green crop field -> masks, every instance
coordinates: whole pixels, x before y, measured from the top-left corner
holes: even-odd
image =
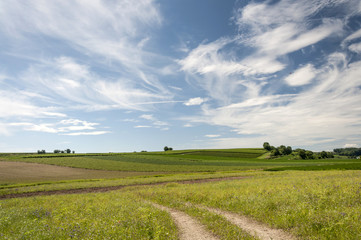
[[[7,167],[8,176],[0,169],[0,230],[0,239],[178,239],[180,233],[169,213],[154,207],[153,202],[185,213],[204,224],[205,228],[221,239],[255,239],[254,237],[222,216],[210,211],[206,207],[222,210],[248,217],[267,226],[283,230],[299,239],[361,239],[361,161],[356,159],[325,159],[303,160],[288,156],[269,160],[264,149],[230,149],[204,150],[198,149],[160,152],[96,154],[47,154],[43,155],[31,154],[2,154],[0,158]],[[97,193],[67,194],[72,191],[110,188],[124,187],[113,191]],[[44,173],[50,169],[59,174],[54,180]],[[54,190],[66,195],[36,196],[41,193],[55,194]],[[12,163],[22,166],[25,170],[11,169]],[[10,178],[10,170],[22,176]],[[34,194],[30,199],[27,194]],[[26,171],[27,165],[32,167]],[[5,199],[8,195],[12,199]]]

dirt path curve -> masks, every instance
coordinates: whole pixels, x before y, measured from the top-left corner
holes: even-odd
[[[237,176],[235,177],[228,177],[218,178],[202,179],[186,180],[174,181],[170,181],[151,183],[138,184],[128,185],[123,185],[104,187],[96,187],[76,189],[59,190],[47,191],[30,192],[24,193],[17,193],[2,195],[0,195],[0,199],[20,198],[38,196],[52,195],[73,194],[89,193],[104,192],[118,190],[126,187],[143,186],[161,185],[171,183],[190,184],[221,181],[242,179],[248,177]]]
[[[160,209],[168,212],[174,220],[179,230],[179,236],[180,240],[216,240],[218,239],[205,229],[205,227],[195,220],[188,215],[180,211],[175,210],[164,206],[153,203],[151,204]]]
[[[261,223],[255,221],[244,216],[229,212],[217,209],[200,206],[196,206],[205,209],[211,212],[215,213],[224,217],[230,222],[238,226],[251,235],[256,237],[262,240],[295,240],[296,238],[288,233],[280,229],[273,229]]]

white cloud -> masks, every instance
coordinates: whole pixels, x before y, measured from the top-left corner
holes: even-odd
[[[153,115],[149,114],[144,114],[139,117],[147,120],[154,120],[155,119]]]
[[[309,83],[314,79],[316,75],[316,71],[312,64],[307,64],[307,65],[302,67],[298,69],[293,73],[286,77],[285,80],[289,86],[301,86]]]
[[[95,126],[97,126],[100,124],[85,121],[77,119],[66,119],[56,122],[48,123],[44,123],[22,122],[14,122],[6,124],[8,127],[15,128],[27,131],[43,132],[48,133],[52,133],[66,135],[88,135],[95,135],[103,131],[80,132],[78,131],[89,130],[96,130]]]
[[[134,128],[151,128],[151,126],[147,125],[136,125],[138,126],[134,126]]]
[[[359,54],[361,54],[361,43],[357,43],[353,44],[348,47],[349,49],[350,50]]]
[[[105,79],[92,72],[89,66],[77,63],[74,59],[67,57],[60,57],[40,64],[34,65],[22,74],[20,78],[24,86],[33,92],[38,92],[47,97],[43,100],[54,104],[55,101],[57,104],[68,106],[70,102],[73,107],[80,107],[91,110],[116,109],[130,109],[143,111],[151,109],[153,104],[160,103],[164,101],[168,102],[171,97],[167,91],[157,88],[150,90],[139,87],[136,81],[132,81],[129,79]]]
[[[192,98],[185,102],[184,101],[184,105],[189,106],[200,105],[208,100],[205,99],[200,97],[195,97],[197,98]]]
[[[169,128],[165,128],[162,126],[166,126],[170,125],[166,122],[158,120],[157,118],[150,114],[144,114],[139,117],[146,120],[147,120],[151,122],[152,122],[152,123],[155,128],[159,128],[163,127],[162,130],[166,129],[167,131],[168,129]],[[136,128],[143,127],[145,127],[145,126],[136,126]],[[148,127],[147,125],[146,128],[147,127]]]
[[[212,138],[217,138],[221,136],[217,134],[208,134],[204,136],[207,136],[205,137]]]
[[[91,132],[81,132],[65,133],[61,135],[76,136],[83,136],[81,135],[90,136],[94,136],[106,134],[111,132],[108,131],[95,131]]]
[[[37,0],[33,1],[29,4],[22,2],[16,2],[7,0],[0,3],[0,9],[2,9],[0,16],[0,25],[3,32],[10,37],[25,40],[25,35],[29,33],[34,34],[40,34],[66,41],[75,47],[82,48],[88,52],[111,58],[117,60],[130,67],[130,63],[137,64],[141,62],[140,54],[142,54],[140,50],[144,45],[144,41],[147,37],[143,35],[149,29],[160,25],[162,20],[156,5],[150,0],[142,0],[135,2],[128,0],[106,2],[98,1],[51,1]]]
[[[358,146],[358,144],[346,144],[342,147],[345,148],[357,148]]]

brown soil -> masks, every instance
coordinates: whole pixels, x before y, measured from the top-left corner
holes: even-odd
[[[133,176],[154,175],[161,174],[156,172],[125,172],[117,171],[95,170],[67,167],[44,164],[34,163],[20,162],[16,162],[0,161],[0,183],[9,183],[45,181],[67,180],[80,179],[95,179],[118,178]]]
[[[228,180],[233,180],[247,178],[245,177],[224,177],[224,178],[202,179],[190,180],[176,181],[172,181],[153,183],[145,184],[123,185],[119,186],[101,187],[97,187],[78,189],[59,190],[49,191],[32,192],[26,193],[17,193],[4,195],[0,196],[0,199],[21,198],[26,197],[41,196],[50,195],[71,194],[92,193],[112,191],[121,189],[126,187],[143,186],[161,185],[170,183],[189,184],[209,182]]]

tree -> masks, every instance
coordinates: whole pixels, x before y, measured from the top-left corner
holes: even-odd
[[[164,151],[168,151],[169,149],[166,145],[164,148]]]
[[[46,151],[44,150],[38,150],[37,153],[40,154],[46,154]]]
[[[264,142],[263,147],[265,150],[270,151],[272,150],[271,146],[268,142]]]
[[[323,158],[327,158],[327,152],[323,151],[320,153],[320,157]]]
[[[271,151],[271,156],[277,156],[281,155],[280,150],[279,152],[279,148],[276,148]]]
[[[278,147],[278,152],[279,150],[280,155],[286,155],[286,146],[282,145]]]
[[[291,146],[287,146],[285,150],[285,154],[288,155],[290,155],[292,152],[293,151]]]
[[[306,158],[309,159],[314,159],[313,152],[308,150],[307,152],[306,150]]]
[[[71,150],[70,149],[66,149],[66,153],[70,154],[71,152]]]
[[[171,147],[169,147],[168,150],[171,151],[174,149]]]
[[[307,155],[306,156],[306,151],[304,149],[300,149],[298,152],[300,157],[303,159],[306,159]]]

